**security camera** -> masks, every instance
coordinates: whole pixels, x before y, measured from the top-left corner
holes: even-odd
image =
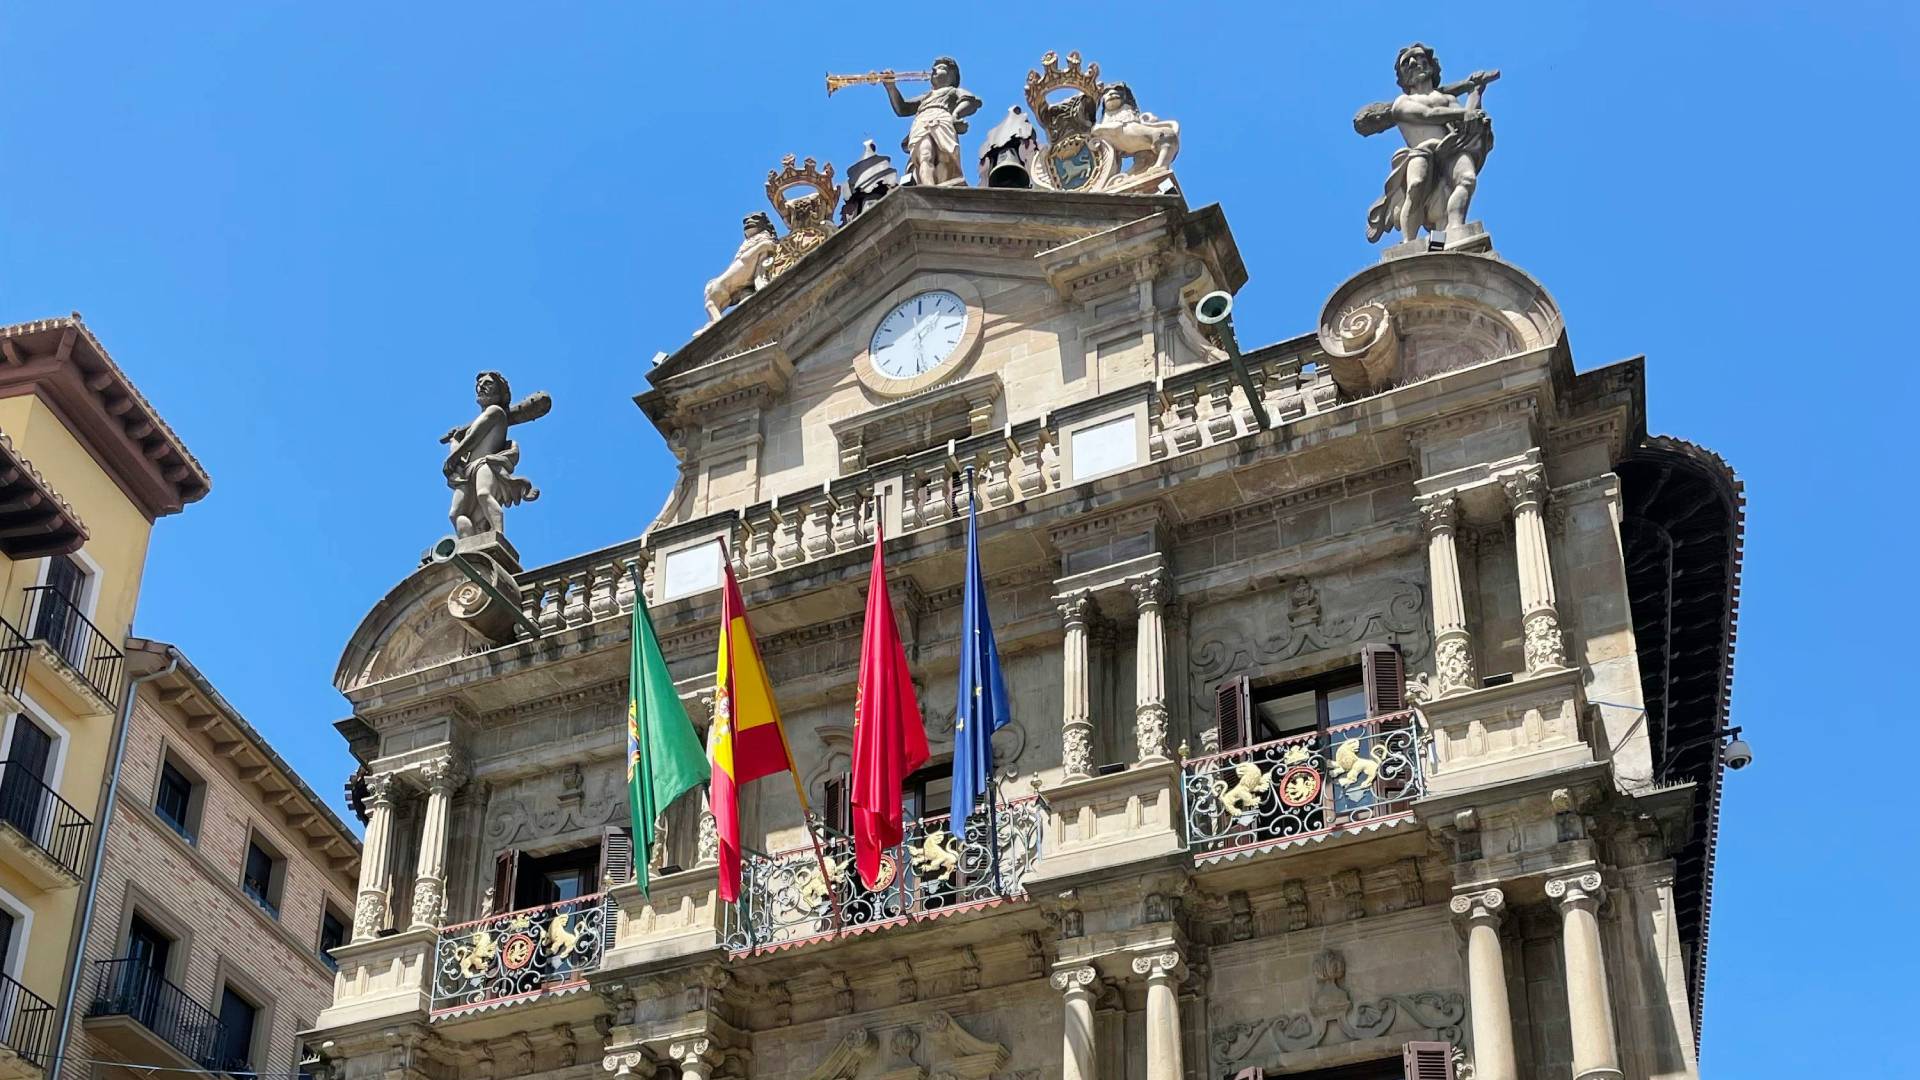
[[[1747,742],[1737,735],[1721,747],[1721,758],[1727,769],[1737,771],[1743,769],[1752,763],[1753,757],[1751,750]]]

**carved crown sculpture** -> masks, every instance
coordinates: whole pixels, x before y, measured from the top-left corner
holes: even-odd
[[[788,154],[782,160],[783,169],[769,170],[766,187],[769,200],[792,231],[825,222],[830,223],[839,201],[839,192],[834,180],[834,166],[830,163],[821,168],[813,157],[807,157],[802,164],[796,164],[796,155]],[[791,193],[795,187],[809,187],[811,192],[796,195]]]
[[[1026,79],[1025,95],[1033,117],[1040,121],[1052,142],[1057,144],[1075,135],[1083,136],[1091,129],[1100,96],[1099,65],[1092,62],[1083,71],[1081,54],[1076,51],[1068,52],[1064,65],[1059,62],[1057,52],[1050,50],[1041,58],[1041,71],[1029,70]],[[1076,91],[1073,96],[1049,103],[1048,95],[1060,90]]]

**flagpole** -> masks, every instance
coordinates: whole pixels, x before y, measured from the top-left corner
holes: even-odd
[[[793,765],[790,748],[787,753],[789,767],[787,771],[793,783],[798,803],[802,811],[802,822],[810,841],[828,898],[836,934],[844,928],[839,907],[834,901],[834,882],[809,814],[809,807],[801,780]],[[731,564],[730,552],[725,537],[715,535],[714,542],[719,546],[723,573]],[[720,632],[725,635],[729,628],[722,626]],[[743,864],[746,857],[743,846],[742,856]]]
[[[985,738],[979,750],[986,759],[983,774],[988,786],[987,797],[987,845],[995,895],[1003,894],[997,824],[998,779],[995,773],[991,743],[992,729],[990,725],[979,737]],[[969,503],[969,544],[977,553],[977,505],[975,479],[975,466],[969,464],[965,470]],[[978,649],[968,648],[968,663],[978,663]],[[975,672],[976,694],[979,680],[986,673]],[[984,592],[984,581],[979,585]],[[976,611],[976,618],[983,614]]]

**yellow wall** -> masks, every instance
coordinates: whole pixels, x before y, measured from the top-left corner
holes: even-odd
[[[152,524],[66,427],[57,413],[33,395],[0,399],[0,426],[16,449],[74,509],[90,534],[80,559],[97,567],[91,620],[114,646],[123,648],[136,608]],[[65,705],[73,693],[51,682],[59,678],[37,659],[28,665],[23,694],[50,720],[65,730],[64,761],[56,790],[96,827],[116,715],[88,714]],[[0,888],[34,911],[20,979],[31,990],[58,1006],[63,991],[74,920],[86,885],[44,891],[21,875],[8,859],[0,859]],[[25,589],[38,583],[45,559],[13,561],[0,557],[0,613],[24,633]]]

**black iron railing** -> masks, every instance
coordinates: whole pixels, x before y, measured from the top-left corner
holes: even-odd
[[[28,656],[31,651],[31,644],[11,623],[0,617],[0,690],[17,698],[21,689]]]
[[[744,852],[741,902],[727,907],[723,943],[733,953],[785,948],[805,942],[943,915],[1026,896],[1024,882],[1038,856],[1048,807],[1040,797],[1031,796],[999,806],[991,816],[984,808],[973,815],[957,834],[949,830],[950,816],[944,813],[905,823],[902,845],[881,854],[878,887],[867,888],[856,869],[853,839],[833,832],[824,838],[818,851],[811,844],[775,854]]]
[[[1419,723],[1416,714],[1403,711],[1190,760],[1183,763],[1187,840],[1195,860],[1204,861],[1370,826],[1408,813],[1410,803],[1426,791]]]
[[[0,973],[0,1043],[12,1049],[20,1058],[44,1069],[49,1063],[52,1047],[54,1006],[10,977]]]
[[[63,592],[51,585],[26,588],[25,623],[29,638],[45,642],[92,689],[107,703],[116,703],[122,675],[123,653],[97,628]]]
[[[88,851],[92,822],[45,783],[37,771],[26,765],[0,759],[0,823],[12,826],[32,841],[69,872],[78,876]]]
[[[437,941],[433,979],[433,1009],[437,1013],[530,996],[585,983],[589,973],[598,969],[613,922],[603,895],[597,893],[539,907],[516,910],[442,928]]]
[[[124,958],[96,962],[95,993],[87,1014],[91,1017],[125,1016],[136,1020],[184,1056],[205,1069],[235,1073],[252,1072],[248,1062],[228,1060],[223,1050],[227,1043],[225,1028],[216,1015],[139,959]]]

